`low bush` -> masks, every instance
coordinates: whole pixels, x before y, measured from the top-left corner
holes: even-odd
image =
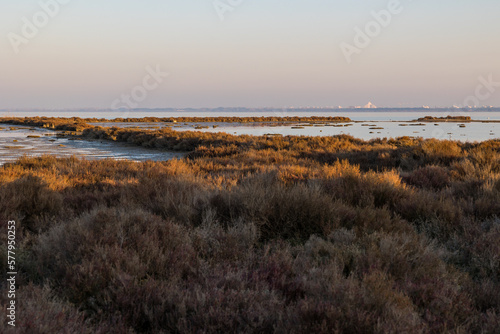
[[[16,220],[22,222],[21,228],[36,232],[46,229],[53,217],[60,214],[63,209],[63,198],[60,193],[51,190],[41,178],[28,174],[28,175],[7,184],[0,185],[0,217],[4,220]]]
[[[448,171],[444,168],[439,166],[429,166],[427,167],[420,168],[414,171],[408,176],[404,179],[408,184],[413,185],[417,187],[429,189],[434,189],[438,190],[444,188],[450,184],[450,179]]]

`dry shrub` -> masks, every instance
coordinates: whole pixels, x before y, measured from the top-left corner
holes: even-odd
[[[461,147],[458,142],[446,140],[428,139],[423,142],[420,146],[424,157],[428,163],[449,163],[463,156],[463,152]]]
[[[77,213],[88,212],[99,206],[106,206],[111,207],[120,204],[125,191],[124,187],[113,185],[108,183],[99,182],[89,185],[83,185],[68,189],[63,192],[65,204],[72,211]]]
[[[284,187],[278,186],[271,188],[264,199],[264,203],[259,209],[260,216],[257,223],[260,228],[263,239],[274,238],[296,239],[301,240],[307,239],[310,235],[315,234],[325,235],[335,228],[336,214],[335,207],[330,199],[320,192],[318,188],[313,188],[302,185],[298,185],[291,187]],[[258,194],[254,193],[251,195],[255,196]]]
[[[438,166],[426,166],[418,169],[414,171],[408,176],[404,179],[408,184],[416,186],[421,188],[434,189],[438,190],[448,186],[450,182],[448,172],[445,168]]]
[[[478,197],[474,203],[475,216],[481,219],[489,219],[495,217],[500,217],[500,193],[495,191],[484,191]]]
[[[346,160],[338,160],[331,165],[324,165],[322,171],[322,178],[331,179],[341,177],[358,177],[360,174],[360,169],[359,165],[352,165]]]
[[[8,325],[6,319],[0,323],[0,332],[5,333],[31,334],[36,333],[44,334],[61,333],[103,334],[108,333],[133,333],[119,323],[92,323],[89,319],[86,320],[83,313],[78,311],[76,307],[66,302],[58,300],[48,286],[41,287],[30,285],[17,289],[17,313],[16,326],[12,327]],[[0,300],[0,309],[4,315],[8,312],[6,310],[8,301],[5,297],[8,294],[2,289],[2,297]]]
[[[354,206],[363,206],[361,207],[372,206],[381,207],[392,204],[404,195],[406,191],[406,187],[401,183],[401,179],[398,173],[394,171],[388,171],[379,173],[371,172],[361,174],[357,166],[351,166],[347,163],[343,162],[334,164],[332,169],[325,171],[329,175],[328,179],[322,179],[322,186],[325,192],[331,195],[335,198],[341,200]]]
[[[399,332],[418,332],[425,328],[416,309],[409,298],[402,291],[398,291],[395,281],[384,272],[374,267],[367,273],[360,272],[359,263],[367,254],[357,241],[354,235],[345,230],[340,230],[332,235],[332,243],[313,236],[304,246],[304,251],[300,253],[295,261],[293,269],[301,280],[300,286],[303,294],[310,298],[299,299],[295,305],[290,305],[288,312],[289,316],[281,329],[299,333],[311,331],[321,333],[341,332],[346,333],[372,332],[376,333]],[[351,268],[346,273],[346,267]]]
[[[493,282],[500,282],[500,219],[497,218],[491,221],[483,223],[483,227],[477,237],[471,241],[471,243],[468,248],[468,253],[470,260],[468,266],[470,273],[476,277],[487,278]]]
[[[258,226],[262,240],[281,238],[293,240],[307,240],[311,234],[329,234],[336,226],[338,221],[334,204],[330,198],[323,193],[318,186],[301,184],[285,185],[278,183],[275,175],[265,175],[267,176],[246,180],[245,184],[230,192],[224,191],[217,193],[209,199],[210,208],[215,210],[216,220],[224,224],[231,224],[240,218],[253,222]]]
[[[481,146],[475,147],[468,152],[468,157],[476,166],[480,166],[485,172],[492,173],[500,173],[500,151],[497,147],[496,149],[491,147],[485,147],[485,145],[479,145]]]
[[[233,144],[234,145],[224,146],[215,146],[217,147],[211,146],[208,147],[204,146],[200,146],[196,149],[197,150],[190,155],[192,156],[201,157],[205,156],[216,157],[224,157],[231,156],[238,153],[239,151],[238,147],[237,146]]]
[[[109,303],[109,288],[123,281],[139,279],[149,276],[176,280],[191,274],[195,266],[194,252],[187,240],[187,233],[179,226],[165,221],[144,211],[138,210],[109,209],[101,208],[93,211],[72,222],[54,227],[40,238],[34,250],[34,271],[38,272],[41,278],[54,282],[72,302],[84,304],[87,309],[97,311],[96,307],[106,307]]]
[[[46,229],[50,224],[53,217],[61,213],[63,206],[62,196],[58,193],[49,189],[48,185],[40,178],[32,175],[27,175],[17,180],[0,186],[0,216],[3,219],[16,220],[20,223],[19,227],[35,232]]]
[[[369,236],[356,237],[344,230],[335,232],[331,237],[331,243],[312,237],[305,246],[306,256],[313,259],[305,258],[298,263],[298,267],[308,271],[308,266],[318,267],[322,264],[329,263],[329,271],[324,274],[335,278],[332,284],[333,293],[324,291],[314,299],[308,301],[308,317],[313,317],[309,325],[321,332],[337,330],[343,332],[358,331],[379,332],[442,332],[448,330],[466,330],[472,327],[479,314],[474,310],[472,299],[462,286],[466,286],[467,282],[464,275],[450,269],[443,261],[444,252],[415,235],[375,233]],[[306,294],[310,294],[307,283],[305,287]],[[310,283],[322,281],[317,277]],[[358,314],[351,314],[350,309],[356,310]],[[321,324],[329,328],[316,327]],[[309,314],[310,310],[314,310],[313,315]],[[335,304],[341,309],[335,310]]]
[[[257,246],[259,235],[257,227],[251,223],[244,223],[242,220],[226,229],[213,220],[215,216],[208,214],[203,223],[200,227],[194,230],[192,237],[193,246],[197,252],[198,256],[209,262],[217,262],[224,261],[231,262],[240,261],[245,259],[252,254],[253,249]]]
[[[488,334],[492,334],[497,333],[499,328],[500,328],[500,311],[496,310],[489,310],[484,317],[484,321],[483,319],[481,323],[482,325],[482,333]]]
[[[463,214],[462,209],[455,204],[454,201],[443,194],[438,194],[422,190],[409,191],[409,192],[394,203],[394,210],[405,219],[412,222],[419,222],[429,220],[437,219],[443,227],[449,226],[461,221]]]
[[[500,320],[500,316],[499,312],[500,308],[500,292],[497,287],[499,282],[488,278],[476,278],[475,281],[468,285],[470,293],[474,296],[474,300],[476,309],[484,315],[491,312],[496,313],[497,321]]]
[[[114,305],[122,312],[124,319],[133,326],[134,330],[139,333],[216,333],[225,332],[240,333],[271,332],[280,319],[277,313],[282,309],[282,304],[274,292],[263,289],[246,289],[245,284],[239,275],[226,271],[213,272],[213,277],[209,279],[205,286],[194,286],[188,287],[150,279],[146,279],[140,284],[129,284],[119,288],[116,294],[117,298]],[[230,288],[228,280],[233,284]]]
[[[188,225],[192,224],[197,225],[201,223],[201,209],[206,199],[205,190],[203,186],[192,181],[181,179],[174,179],[166,175],[162,175],[157,178],[141,178],[137,184],[128,189],[127,198],[129,202],[136,203],[140,206],[164,218],[172,218],[181,223]]]

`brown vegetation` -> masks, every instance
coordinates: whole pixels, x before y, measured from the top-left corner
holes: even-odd
[[[469,116],[448,116],[444,117],[424,116],[426,117],[420,118],[416,121],[425,122],[465,122],[470,121],[473,119]]]
[[[19,118],[13,118],[5,117],[0,119],[0,123],[9,124],[28,126],[46,128],[54,130],[75,131],[81,131],[84,129],[93,127],[84,120],[78,117],[68,118],[41,117]]]
[[[500,324],[500,141],[470,143],[404,138],[363,141],[348,136],[326,137],[256,137],[209,133],[88,128],[83,136],[123,141],[151,147],[192,151],[187,159],[162,162],[90,161],[73,158],[57,159],[49,156],[23,159],[0,168],[0,221],[4,232],[7,219],[18,220],[19,306],[18,332],[145,333],[277,332],[282,333],[496,333]],[[0,312],[5,314],[6,294],[4,285],[0,292]],[[5,264],[5,232],[1,236],[0,259]],[[5,322],[0,323],[0,332],[8,332]]]
[[[0,118],[0,123],[33,126],[48,128],[56,130],[78,131],[92,126],[84,123],[129,123],[127,122],[138,123],[196,123],[214,122],[239,123],[282,122],[296,123],[299,122],[351,122],[350,118],[339,116],[317,116],[301,117],[297,116],[279,117],[263,117],[168,117],[162,118],[154,117],[132,118],[117,118],[113,119],[95,118],[81,118],[77,117],[67,118],[45,117],[27,117],[23,118],[15,117],[8,117]]]

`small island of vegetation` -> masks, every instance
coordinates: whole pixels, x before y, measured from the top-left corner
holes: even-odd
[[[425,116],[425,117],[417,119],[417,121],[422,122],[465,122],[472,121],[472,118],[469,116],[449,116],[443,117]]]

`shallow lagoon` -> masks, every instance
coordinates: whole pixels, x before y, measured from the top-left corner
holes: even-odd
[[[44,129],[32,128],[20,126],[8,126],[4,124],[0,124],[0,165],[10,161],[13,161],[25,155],[30,156],[40,156],[46,154],[53,155],[59,157],[68,157],[74,155],[84,157],[90,159],[104,159],[108,158],[119,159],[125,159],[135,161],[144,161],[149,160],[156,161],[167,160],[178,157],[182,157],[183,153],[170,152],[166,152],[118,143],[102,141],[76,140],[65,138],[57,138],[56,132]]]
[[[316,136],[328,136],[344,134],[367,140],[376,138],[409,136],[415,137],[445,139],[465,141],[482,141],[491,139],[500,138],[500,122],[475,122],[465,123],[453,122],[421,123],[386,121],[377,121],[361,122],[357,121],[348,123],[290,123],[285,125],[281,124],[261,123],[215,123],[211,122],[203,123],[93,123],[90,124],[109,127],[133,128],[155,130],[168,127],[174,130],[183,131],[224,132],[231,134],[242,135],[293,135]]]
[[[292,116],[345,116],[354,120],[349,123],[289,123],[285,124],[259,123],[92,123],[101,126],[148,129],[154,130],[165,127],[180,131],[224,132],[239,135],[285,135],[328,136],[344,134],[367,140],[375,138],[408,136],[413,137],[447,139],[465,141],[481,141],[500,138],[500,112],[486,112],[452,113],[448,111],[394,112],[342,111],[336,112],[238,112],[234,113],[226,112],[141,112],[63,112],[59,111],[47,112],[1,112],[0,116],[44,116],[89,118],[93,117],[113,119],[120,117],[209,117],[222,116],[248,117],[271,116],[281,117]],[[120,143],[101,141],[75,140],[57,137],[55,131],[16,126],[0,124],[0,165],[8,161],[12,161],[24,155],[37,156],[47,154],[63,157],[75,155],[95,159],[111,158],[138,161],[151,160],[155,161],[166,160],[183,156],[182,153],[159,151]],[[491,122],[475,122],[463,123],[451,122],[427,123],[417,124],[410,121],[426,116],[443,117],[449,115],[469,115],[474,120],[482,120]]]

